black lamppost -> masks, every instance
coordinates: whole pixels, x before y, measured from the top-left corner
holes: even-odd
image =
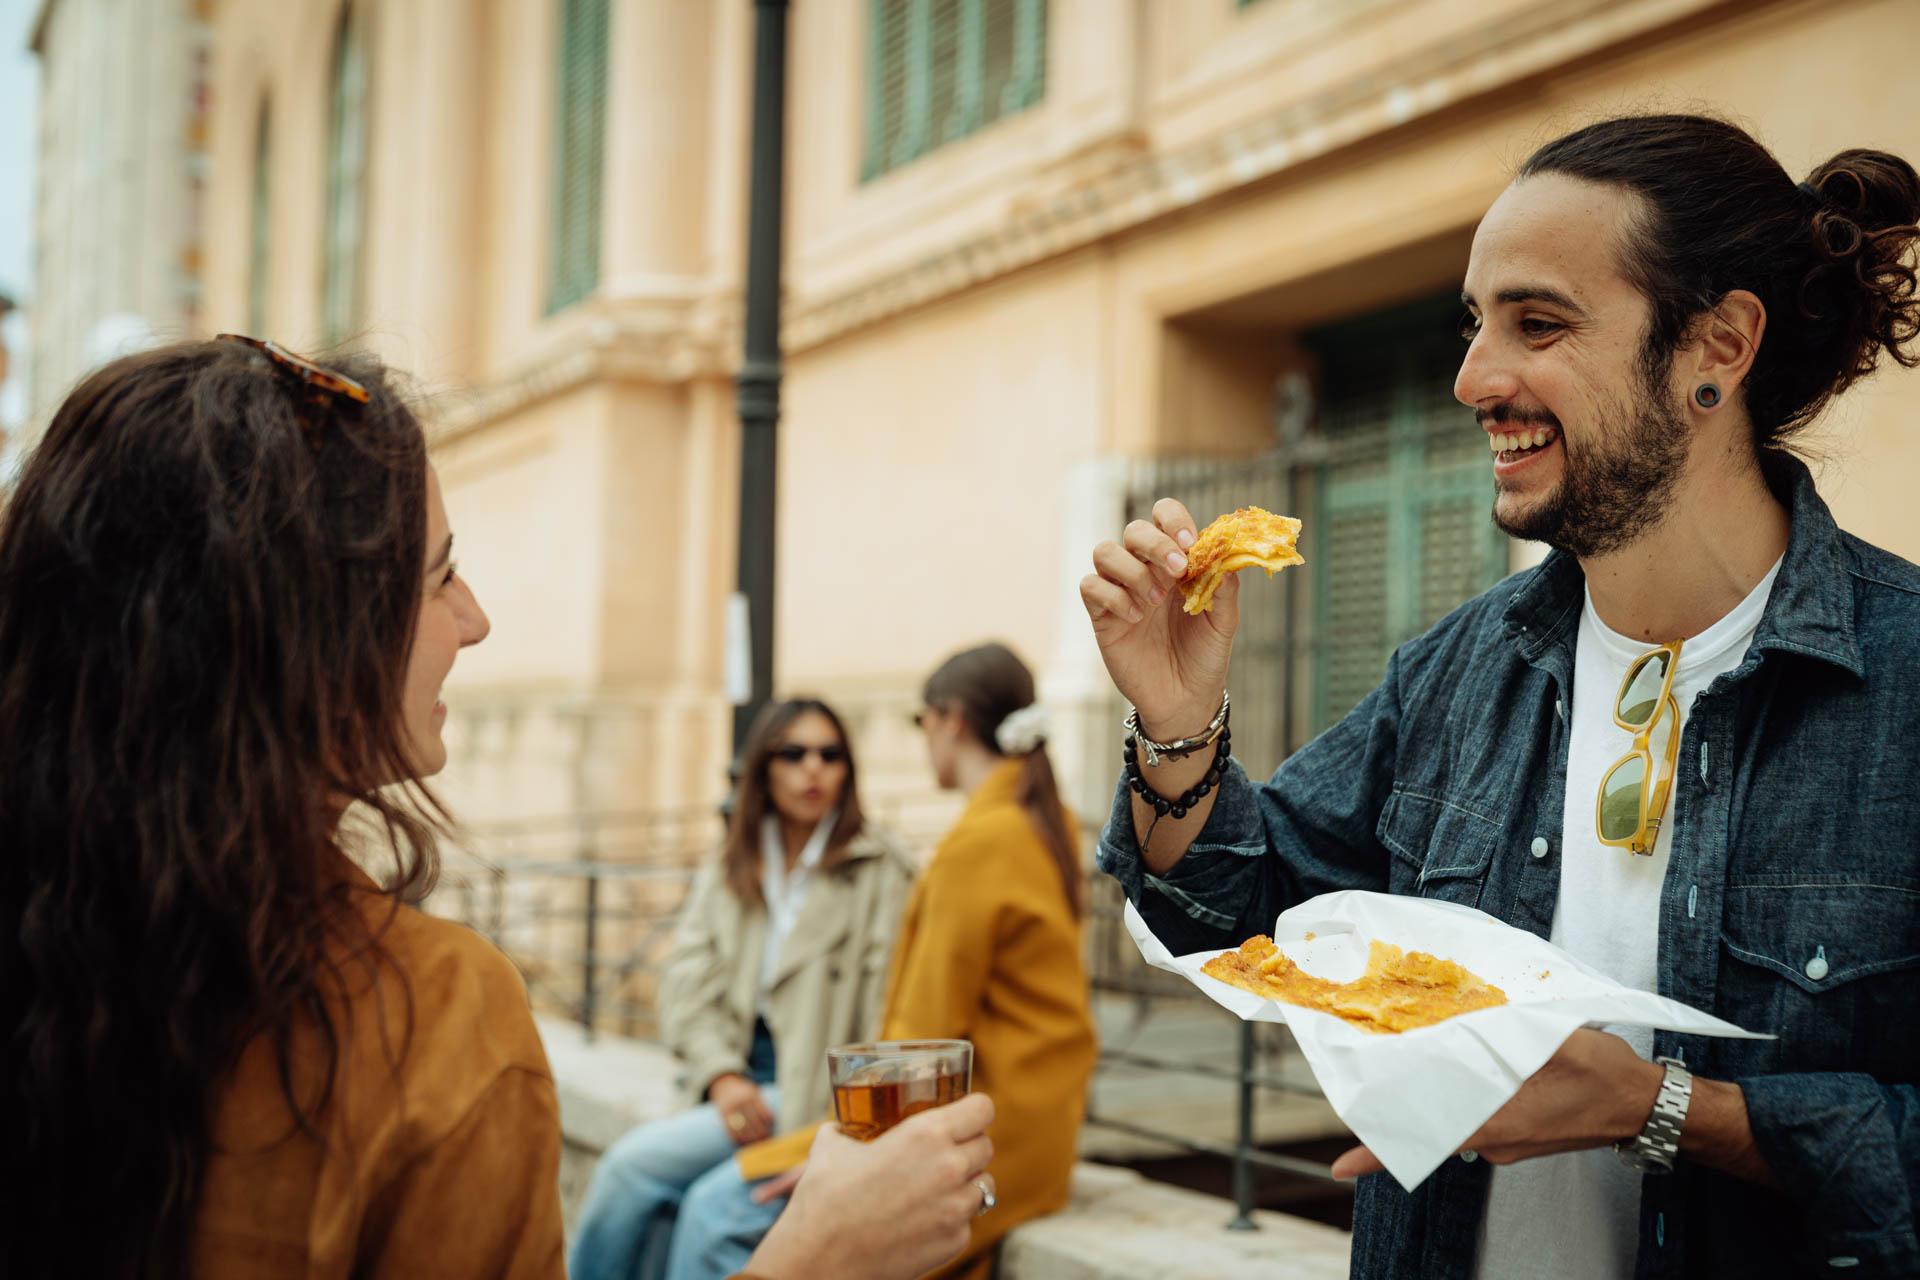
[[[784,91],[788,0],[754,0],[755,36],[743,363],[736,384],[741,431],[737,591],[745,600],[751,685],[747,699],[735,707],[733,742],[736,759],[754,717],[771,696],[773,679],[773,627],[775,596],[776,435],[780,404],[781,358],[779,345],[784,167]]]

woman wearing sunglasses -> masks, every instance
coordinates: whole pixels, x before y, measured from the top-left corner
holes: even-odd
[[[521,980],[508,960],[474,932],[409,907],[433,882],[440,809],[423,782],[445,765],[443,685],[462,650],[485,639],[490,623],[451,561],[452,537],[420,425],[374,360],[359,356],[324,370],[269,343],[184,343],[118,361],[93,374],[60,406],[0,514],[0,1009],[15,1191],[8,1194],[7,1262],[20,1276],[558,1276],[562,1269],[557,1098]]]
[[[967,795],[961,818],[941,839],[914,892],[901,927],[879,1039],[966,1039],[974,1044],[973,1088],[994,1098],[997,1119],[987,1128],[994,1150],[968,1243],[959,1256],[933,1274],[943,1280],[977,1280],[992,1273],[999,1242],[1017,1225],[1065,1206],[1097,1050],[1081,944],[1085,891],[1073,816],[1061,801],[1047,749],[1048,726],[1029,668],[1005,645],[987,644],[956,653],[932,673],[923,689],[924,708],[915,718],[940,787]],[[720,1280],[741,1265],[804,1176],[810,1134],[800,1131],[750,1149],[710,1178],[699,1197],[712,1207],[678,1240],[672,1280]]]
[[[595,1171],[568,1261],[574,1280],[680,1275],[689,1238],[726,1225],[699,1222],[700,1232],[680,1232],[717,1201],[700,1193],[703,1180],[732,1177],[732,1154],[741,1146],[814,1122],[831,1107],[825,1052],[829,1045],[865,1038],[879,1021],[893,936],[912,883],[912,864],[862,818],[853,756],[840,718],[822,701],[796,700],[772,704],[756,721],[745,745],[740,785],[721,855],[698,875],[688,895],[658,996],[664,1037],[684,1065],[692,1109],[631,1131],[604,1154]]]

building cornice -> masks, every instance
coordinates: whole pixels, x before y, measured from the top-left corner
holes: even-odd
[[[993,230],[965,235],[905,265],[883,269],[842,290],[790,304],[782,340],[789,353],[805,350],[970,288],[1193,208],[1508,85],[1597,54],[1675,21],[1735,6],[1726,0],[1564,0],[1501,17],[1331,86],[1316,95],[1180,148],[1132,159],[1117,150],[1115,168],[1027,208]]]
[[[730,354],[738,345],[738,302],[730,295],[716,292],[698,300],[594,299],[582,305],[580,315],[560,317],[549,330],[537,351],[505,376],[472,390],[442,392],[432,397],[430,436],[435,445],[449,443],[539,403],[592,384],[604,382],[684,383],[698,378],[728,376],[736,363]]]

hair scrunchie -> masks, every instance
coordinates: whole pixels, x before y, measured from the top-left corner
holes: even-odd
[[[1047,741],[1049,730],[1049,718],[1044,707],[1036,703],[1011,713],[1005,717],[995,731],[995,741],[1005,755],[1025,755],[1039,748]]]

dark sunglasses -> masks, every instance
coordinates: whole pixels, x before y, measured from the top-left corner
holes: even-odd
[[[315,394],[315,399],[324,401],[329,396],[342,398],[363,405],[370,402],[370,393],[364,385],[353,379],[329,370],[286,349],[276,342],[230,333],[221,333],[216,340],[243,344],[265,355],[278,371],[294,378]]]
[[[816,746],[796,744],[787,744],[773,749],[772,757],[790,764],[800,764],[811,754],[817,754],[823,764],[830,765],[842,763],[848,759],[847,749],[840,745]]]

